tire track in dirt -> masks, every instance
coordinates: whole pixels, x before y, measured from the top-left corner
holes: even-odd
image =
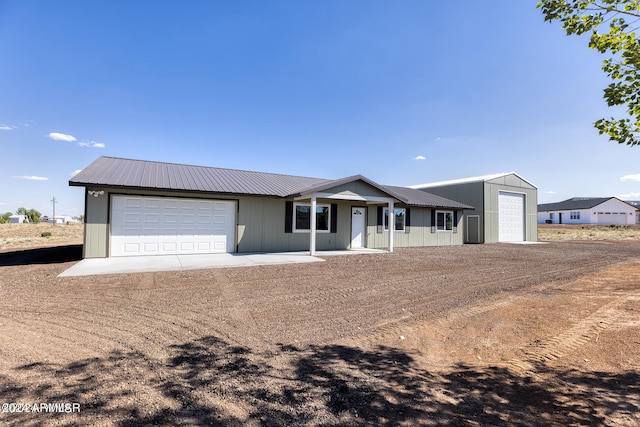
[[[627,312],[618,308],[628,301],[640,299],[640,293],[626,297],[621,297],[601,307],[595,312],[564,332],[549,339],[534,348],[528,348],[524,350],[525,358],[514,359],[507,361],[507,364],[524,374],[534,373],[538,367],[565,357],[577,351],[580,347],[593,340],[597,341],[600,333],[609,328],[622,326],[631,319]]]
[[[638,318],[624,310],[624,306],[640,300],[640,291],[632,291],[613,290],[610,288],[620,281],[627,280],[631,277],[640,283],[640,262],[630,262],[613,266],[605,270],[597,277],[589,278],[585,284],[579,278],[569,290],[570,292],[583,291],[582,298],[614,298],[613,300],[602,306],[592,314],[582,319],[572,327],[532,348],[522,349],[527,358],[513,359],[507,362],[515,369],[524,374],[534,373],[539,367],[567,356],[575,352],[582,346],[593,340],[598,341],[600,333],[607,329],[624,327],[638,324]],[[596,287],[596,291],[592,290],[594,282]]]
[[[443,326],[451,322],[466,318],[470,318],[511,304],[529,297],[530,291],[522,295],[510,295],[501,299],[483,303],[476,301],[469,301],[468,305],[430,316],[425,308],[451,301],[455,301],[467,296],[473,290],[486,289],[503,289],[511,283],[516,283],[526,279],[530,279],[531,275],[527,273],[519,276],[506,278],[498,281],[484,281],[477,284],[468,286],[462,291],[458,290],[441,293],[438,297],[419,304],[407,304],[404,310],[410,312],[410,316],[403,316],[397,319],[387,319],[375,325],[373,336],[386,335],[398,330],[410,317],[412,322],[418,322],[427,321],[432,322],[439,326]],[[560,274],[565,275],[570,272],[582,270],[584,268],[596,268],[611,264],[605,261],[593,261],[593,262],[570,268],[562,268],[544,271],[544,278],[553,277]],[[529,290],[538,290],[551,284],[550,280],[541,279],[539,284],[527,289]],[[500,295],[501,290],[494,294],[479,299],[494,298]]]

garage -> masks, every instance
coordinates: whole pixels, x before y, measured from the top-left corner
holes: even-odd
[[[524,208],[525,204],[525,198],[524,194],[504,192],[499,192],[498,210],[499,216],[499,242],[519,242],[524,241],[524,235],[525,228],[524,226],[525,212]]]
[[[501,173],[446,181],[416,185],[411,187],[473,206],[474,210],[464,210],[466,229],[464,243],[490,243],[516,241],[522,241],[533,242],[537,241],[537,187],[514,172]]]
[[[199,254],[235,252],[235,201],[122,195],[114,195],[111,199],[111,229],[110,256],[130,256],[176,254]]]

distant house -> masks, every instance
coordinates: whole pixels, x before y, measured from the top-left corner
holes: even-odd
[[[51,217],[47,218],[45,222],[56,224],[65,224],[70,222],[74,222],[71,216],[57,216],[55,217]]]
[[[473,206],[475,210],[465,212],[466,223],[464,224],[465,234],[464,243],[485,243],[508,242],[537,241],[537,224],[536,219],[537,197],[537,188],[515,172],[508,172],[411,186],[411,187]]]
[[[636,224],[640,224],[640,201],[624,201],[627,203],[637,208],[638,209],[636,212]]]
[[[561,224],[577,224],[626,225],[636,224],[637,220],[638,208],[629,203],[613,197],[603,197],[599,198],[583,197],[576,197],[561,202],[544,204],[538,205],[538,223]]]
[[[11,215],[9,219],[9,222],[13,224],[13,223],[17,224],[27,222],[29,221],[25,215]]]

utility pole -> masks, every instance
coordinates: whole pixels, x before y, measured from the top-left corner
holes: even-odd
[[[55,205],[57,202],[55,197],[55,195],[51,201],[53,206],[53,225],[56,225],[55,210]]]

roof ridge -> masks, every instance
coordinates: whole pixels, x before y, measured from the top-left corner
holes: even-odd
[[[470,177],[439,181],[420,184],[410,185],[408,188],[419,189],[437,186],[458,184],[485,181],[513,174],[517,176],[521,179],[527,182],[533,186],[530,182],[523,178],[517,173],[514,171],[508,171],[510,172],[505,172],[489,174],[474,176]]]

